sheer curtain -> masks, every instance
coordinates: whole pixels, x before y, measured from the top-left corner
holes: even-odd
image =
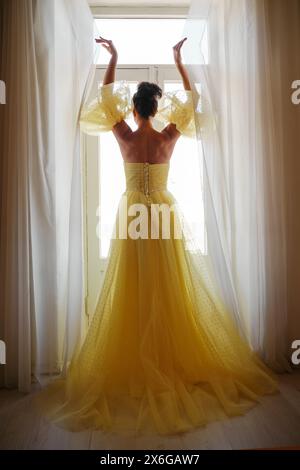
[[[86,0],[2,0],[0,7],[1,34],[0,77],[5,81],[7,90],[7,104],[0,107],[0,135],[1,157],[0,171],[1,189],[1,236],[0,255],[1,259],[0,338],[5,341],[7,350],[6,365],[0,368],[2,386],[17,387],[22,391],[30,391],[31,373],[46,373],[58,371],[70,354],[80,332],[83,297],[82,280],[82,256],[81,171],[79,147],[78,115],[83,97],[93,73],[93,19]]]
[[[289,368],[288,360],[287,311],[287,227],[285,173],[285,162],[286,152],[295,153],[299,147],[299,133],[296,128],[299,123],[299,112],[291,102],[291,82],[296,79],[299,62],[295,45],[299,43],[299,2],[295,0],[285,2],[278,0],[193,0],[191,6],[184,33],[188,38],[185,48],[185,60],[194,84],[201,82],[202,110],[208,118],[204,127],[196,129],[204,167],[204,193],[209,257],[213,264],[215,275],[222,290],[223,298],[252,345],[272,368],[279,371]],[[203,64],[202,49],[202,40],[205,27],[208,31],[209,45],[208,64]]]

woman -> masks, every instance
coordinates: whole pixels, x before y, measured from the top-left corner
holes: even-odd
[[[92,135],[111,130],[120,145],[126,177],[126,191],[122,197],[110,248],[108,265],[92,322],[82,347],[75,353],[65,379],[57,380],[41,393],[40,400],[51,420],[74,431],[91,427],[128,434],[151,432],[168,434],[185,431],[213,420],[244,413],[259,400],[260,395],[272,393],[277,389],[276,380],[239,334],[229,314],[220,300],[205,256],[193,254],[187,247],[185,235],[177,230],[181,223],[175,199],[167,189],[169,162],[176,143],[181,134],[188,136],[194,135],[194,113],[190,82],[181,58],[181,49],[186,37],[173,47],[175,62],[182,77],[185,92],[164,93],[156,84],[141,81],[131,103],[127,84],[114,85],[117,52],[112,42],[101,37],[97,41],[109,51],[111,57],[97,100],[83,109],[81,117],[82,130]],[[173,208],[168,215],[169,226],[161,227],[158,208]],[[138,129],[133,131],[124,120],[132,111]],[[153,128],[153,117],[168,124],[159,132]]]

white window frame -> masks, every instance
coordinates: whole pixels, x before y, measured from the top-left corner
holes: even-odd
[[[121,19],[128,18],[156,18],[169,19],[180,18],[184,19],[187,18],[189,7],[187,6],[179,6],[175,7],[170,5],[168,6],[112,6],[105,5],[101,6],[97,5],[93,5],[92,1],[90,6],[92,14],[95,19],[108,18],[117,18]]]

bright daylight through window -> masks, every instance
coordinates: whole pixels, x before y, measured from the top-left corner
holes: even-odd
[[[173,61],[172,46],[184,35],[184,19],[95,19],[95,35],[100,35],[106,38],[113,39],[118,51],[118,63],[121,67],[116,71],[116,81],[125,79],[129,84],[133,95],[138,82],[144,80],[157,82],[165,91],[169,91],[183,88],[182,82]],[[192,230],[196,248],[206,252],[206,238],[203,202],[196,206],[194,201],[202,201],[202,166],[199,160],[199,151],[196,140],[181,137],[177,143],[171,162],[169,181],[169,188],[173,193],[182,209],[188,223]],[[99,175],[99,197],[100,201],[98,215],[99,257],[105,260],[108,253],[110,238],[121,193],[125,190],[125,180],[123,168],[123,164],[118,145],[112,133],[103,133],[99,138],[98,148],[100,163],[98,167]],[[96,79],[101,85],[109,55],[102,47],[97,52],[97,68]],[[137,129],[132,117],[128,122],[132,129]],[[204,56],[207,57],[207,41],[204,40]]]
[[[173,58],[170,52],[170,45],[175,45],[182,36],[184,32],[185,19],[129,19],[95,19],[95,35],[100,34],[105,38],[113,38],[114,43],[118,46],[118,64],[174,64]],[[207,36],[205,33],[201,45],[202,54],[207,62],[208,52]],[[97,60],[98,63],[104,64],[108,63],[109,57],[104,48]]]

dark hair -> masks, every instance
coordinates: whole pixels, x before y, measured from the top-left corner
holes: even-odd
[[[157,84],[143,81],[138,84],[137,92],[133,96],[133,100],[134,106],[139,115],[147,120],[150,116],[154,116],[157,110],[158,106],[158,102],[157,98],[162,98],[162,90]]]

